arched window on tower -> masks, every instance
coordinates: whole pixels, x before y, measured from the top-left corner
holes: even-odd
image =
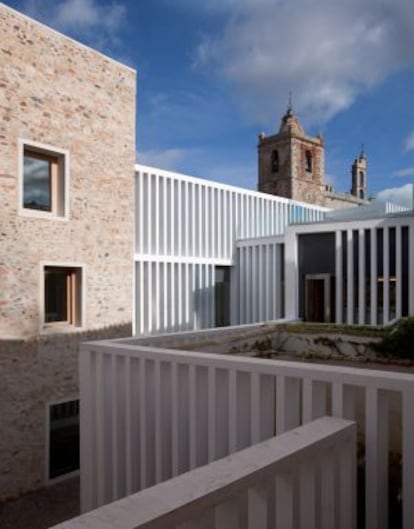
[[[359,194],[361,199],[364,199],[365,198],[364,194],[364,190],[362,189],[360,189]]]
[[[359,180],[358,185],[359,187],[363,187],[364,185],[364,174],[361,170],[359,173]]]
[[[307,150],[305,153],[305,169],[306,171],[311,173],[312,171],[312,155],[311,151]]]
[[[271,158],[271,171],[274,173],[279,171],[279,157],[278,152],[277,150],[273,150]]]

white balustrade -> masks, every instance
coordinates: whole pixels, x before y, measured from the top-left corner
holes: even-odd
[[[414,528],[414,456],[414,430],[410,412],[414,403],[414,375],[396,372],[249,358],[164,349],[158,347],[168,339],[164,337],[158,337],[105,342],[93,342],[83,345],[80,356],[81,394],[81,465],[82,509],[86,511],[163,481],[314,420],[324,414],[358,421],[360,447],[365,448],[365,490],[366,524],[367,529],[387,526],[388,470],[388,439],[402,451],[402,492],[404,529]],[[230,328],[200,333],[204,340],[216,340],[238,331]],[[181,334],[182,343],[197,343],[197,333],[190,332]],[[178,348],[181,335],[175,334],[170,339]],[[334,479],[332,475],[322,475],[321,479],[328,483]],[[258,325],[238,328],[247,333]]]
[[[356,423],[341,419],[324,417],[283,434],[191,471],[88,513],[80,517],[58,525],[54,529],[201,529],[261,529],[282,528],[312,529],[317,527],[329,529],[356,529]]]

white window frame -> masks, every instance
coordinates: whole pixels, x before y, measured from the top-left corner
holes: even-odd
[[[55,400],[47,401],[45,404],[45,465],[45,478],[44,483],[48,486],[76,477],[80,475],[80,469],[58,476],[54,478],[49,478],[50,472],[50,411],[52,406],[62,404],[71,401],[79,400],[80,405],[80,398],[79,393],[75,395],[71,395],[67,397]],[[80,411],[79,413],[79,419],[80,417]]]
[[[18,211],[19,215],[31,217],[64,221],[69,220],[69,196],[70,166],[69,151],[54,146],[20,138],[18,138]],[[30,208],[25,208],[23,203],[24,191],[24,158],[25,148],[40,155],[53,157],[59,159],[59,168],[62,172],[63,188],[63,212],[57,215],[56,211],[43,211]]]
[[[39,268],[39,334],[52,334],[74,332],[79,332],[85,330],[86,288],[86,267],[84,263],[66,262],[41,261]],[[62,322],[45,322],[45,269],[46,267],[79,269],[81,277],[80,294],[80,322],[78,325]]]

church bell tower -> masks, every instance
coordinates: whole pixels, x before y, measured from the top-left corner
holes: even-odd
[[[322,136],[312,137],[306,135],[297,117],[294,112],[290,103],[281,121],[279,132],[271,136],[266,137],[263,133],[259,135],[258,148],[258,187],[259,191],[313,204],[324,205],[325,184],[324,179],[324,145]]]

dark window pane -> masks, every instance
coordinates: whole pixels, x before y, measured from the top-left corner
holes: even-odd
[[[68,321],[67,275],[67,271],[50,271],[46,270],[45,275],[45,322]]]
[[[215,323],[216,327],[225,326],[230,325],[230,267],[215,266],[215,287],[214,291],[215,295]]]
[[[24,179],[23,202],[25,208],[35,209],[47,211],[51,211],[50,173],[50,160],[40,158],[25,154],[24,159]]]
[[[51,406],[50,411],[50,442],[49,465],[49,479],[74,471],[79,469],[79,401],[75,400]]]
[[[275,149],[272,153],[272,159],[271,168],[272,172],[278,172],[279,170],[279,160],[278,151],[276,150]]]

